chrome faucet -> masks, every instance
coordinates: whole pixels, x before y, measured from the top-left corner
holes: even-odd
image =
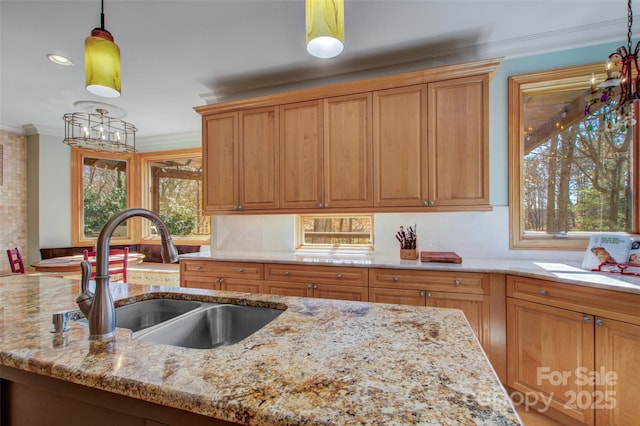
[[[172,263],[178,261],[178,253],[165,224],[155,212],[141,208],[131,208],[116,214],[109,219],[102,229],[97,240],[96,255],[95,294],[90,291],[89,284],[91,273],[91,265],[89,261],[81,261],[82,279],[82,289],[76,300],[80,309],[88,320],[90,333],[89,340],[109,340],[115,337],[115,310],[113,298],[109,288],[109,245],[112,234],[121,223],[127,219],[136,216],[147,218],[155,224],[161,236],[161,256],[164,263]]]

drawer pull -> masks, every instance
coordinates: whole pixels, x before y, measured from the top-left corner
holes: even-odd
[[[589,323],[591,319],[590,317],[586,316],[584,317],[583,318],[583,322],[585,323]]]
[[[340,279],[342,278],[342,274],[337,274],[337,278]]]
[[[286,276],[290,275],[289,274],[289,271],[285,271],[284,274]]]
[[[319,286],[314,284],[313,287],[315,289],[319,288],[317,287]]]
[[[457,286],[461,285],[460,284],[460,280],[459,279],[455,279],[454,281],[454,285]]]
[[[243,268],[239,268],[238,271],[240,273],[244,272],[243,271]]]
[[[425,293],[424,291],[420,291],[419,294],[420,297],[425,297]]]
[[[540,290],[539,293],[539,294],[543,296],[547,295],[547,291],[543,289],[544,290]]]
[[[218,282],[222,284],[223,282],[224,284],[225,279],[224,278],[220,278]]]
[[[603,320],[601,320],[599,319],[595,321],[595,324],[598,326],[600,326],[604,325],[604,324]]]
[[[200,265],[199,264],[196,268],[196,270],[202,270],[202,266]]]
[[[432,296],[431,292],[427,292],[427,297],[429,298],[433,297]]]
[[[400,279],[396,276],[394,276],[393,279],[394,282],[398,282],[399,280]]]
[[[312,284],[308,284],[307,287],[309,289],[313,288],[312,287]]]

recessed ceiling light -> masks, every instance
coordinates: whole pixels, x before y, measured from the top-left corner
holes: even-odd
[[[72,60],[66,57],[60,55],[54,54],[48,54],[47,57],[50,61],[59,65],[68,66],[73,66],[73,64]]]

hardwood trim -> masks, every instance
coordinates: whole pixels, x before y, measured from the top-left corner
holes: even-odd
[[[493,76],[502,62],[502,58],[494,58],[484,60],[464,63],[374,78],[311,88],[263,96],[195,107],[195,111],[202,115],[216,114],[221,112],[236,111],[242,109],[278,105],[352,94],[420,84],[447,79],[482,74]]]
[[[85,246],[93,244],[98,239],[88,238],[84,238],[83,227],[83,157],[115,159],[123,160],[127,162],[127,206],[132,207],[139,204],[139,199],[138,190],[135,184],[137,178],[138,178],[137,165],[133,154],[127,153],[118,153],[98,152],[91,150],[73,147],[71,150],[71,171],[72,177],[71,193],[72,246]],[[127,222],[128,228],[128,236],[123,238],[112,237],[111,242],[119,244],[133,244],[137,242],[139,238],[139,224],[140,218],[132,218]]]
[[[503,384],[507,384],[507,352],[506,331],[507,327],[506,310],[506,276],[503,274],[492,273],[489,277],[489,301],[490,311],[489,315],[490,341],[490,346],[489,357],[499,379]]]

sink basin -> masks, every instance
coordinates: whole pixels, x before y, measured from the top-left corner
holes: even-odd
[[[246,338],[268,324],[283,312],[282,310],[268,308],[243,306],[227,304],[207,306],[201,309],[162,324],[141,333],[134,333],[134,338],[138,340],[197,349],[207,349],[234,344]]]
[[[133,303],[116,308],[116,327],[127,328],[135,332],[158,324],[179,316],[202,306],[201,302],[185,300],[171,299],[151,299]]]

